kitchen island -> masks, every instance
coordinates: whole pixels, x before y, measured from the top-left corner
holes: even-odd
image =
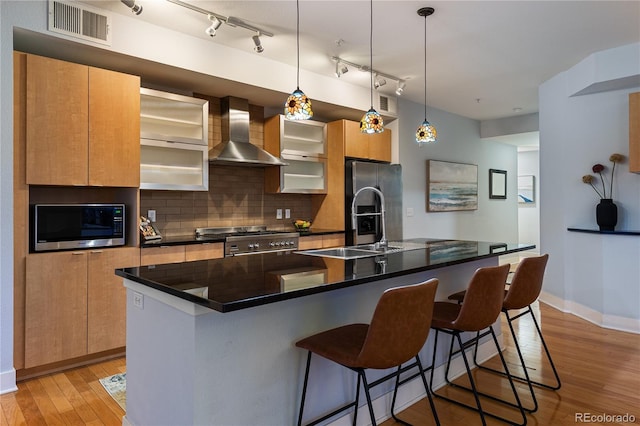
[[[297,416],[306,353],[294,346],[296,341],[316,332],[352,322],[368,322],[383,290],[394,286],[412,284],[434,277],[440,279],[437,300],[445,299],[448,294],[465,288],[473,272],[479,267],[498,265],[498,256],[535,248],[531,245],[465,241],[416,239],[402,242],[409,249],[384,255],[347,260],[288,252],[271,253],[116,270],[127,288],[127,410],[123,423],[137,425],[159,424],[256,425],[293,425]],[[353,398],[355,385],[353,373],[316,357],[312,364],[305,416],[306,422]],[[409,405],[425,395],[421,383],[414,380],[400,389],[397,406]],[[387,416],[391,387],[390,383],[377,387],[372,394],[377,417]],[[431,360],[432,334],[420,354],[426,364]],[[493,355],[490,345],[481,345],[481,358]],[[435,384],[443,383],[442,368],[436,368]],[[371,371],[371,380],[384,375],[384,371]],[[436,366],[443,364],[444,350],[437,355]],[[335,424],[350,424],[348,417],[336,420]]]

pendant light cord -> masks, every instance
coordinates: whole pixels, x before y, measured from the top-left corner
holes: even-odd
[[[299,31],[299,24],[300,20],[299,13],[299,0],[296,0],[297,25],[297,36],[296,40],[297,46],[297,88],[299,91],[300,64],[300,60]]]
[[[373,64],[372,66],[373,58],[372,60],[373,54],[373,46],[372,48],[373,42],[373,0],[370,0],[370,70],[369,68],[370,74],[370,95],[371,109],[373,109]]]
[[[425,122],[427,115],[427,46],[427,23],[426,25],[427,20],[427,16],[425,13],[424,20],[424,100]]]

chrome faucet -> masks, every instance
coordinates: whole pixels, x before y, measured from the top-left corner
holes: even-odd
[[[381,225],[382,229],[382,234],[381,238],[379,242],[375,243],[376,246],[381,247],[387,247],[386,231],[385,218],[385,201],[383,193],[377,188],[372,186],[368,186],[360,189],[355,193],[353,197],[351,206],[352,216],[352,229],[357,229],[357,217],[364,216],[369,216],[376,215],[380,216]],[[358,195],[365,190],[372,191],[377,194],[380,198],[381,204],[381,211],[377,213],[356,213],[355,205]]]

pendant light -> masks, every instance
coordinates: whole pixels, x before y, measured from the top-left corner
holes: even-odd
[[[284,106],[284,115],[289,120],[305,120],[310,119],[313,115],[311,104],[311,100],[299,88],[300,63],[299,30],[299,0],[296,0],[297,24],[297,36],[296,40],[297,44],[297,86],[296,88],[287,99]]]
[[[370,93],[371,107],[364,115],[360,123],[360,129],[362,133],[372,134],[375,133],[380,133],[384,131],[384,125],[383,120],[379,113],[373,108],[373,82],[374,78],[372,61],[373,53],[373,0],[370,0],[370,65],[369,69],[370,75]]]
[[[427,87],[426,89],[427,81],[426,70],[427,56],[426,45],[427,41],[426,18],[434,13],[434,8],[430,7],[424,7],[417,11],[418,15],[423,16],[425,21],[424,30],[424,102],[425,118],[421,125],[418,128],[416,132],[416,141],[419,146],[430,143],[435,143],[437,139],[437,132],[435,128],[427,119]]]

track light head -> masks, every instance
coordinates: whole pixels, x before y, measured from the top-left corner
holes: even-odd
[[[135,0],[121,0],[121,2],[131,9],[131,10],[134,14],[139,15],[143,12],[143,7],[135,3]]]
[[[340,78],[341,76],[349,71],[348,67],[346,65],[342,65],[340,62],[336,62],[336,67],[335,71],[336,77]]]
[[[382,86],[386,85],[386,80],[383,78],[376,78],[374,85],[375,88],[377,89],[381,87]]]
[[[205,31],[205,32],[208,36],[213,37],[215,36],[218,28],[222,25],[222,21],[220,20],[215,16],[210,14],[208,18],[211,23],[211,24]]]
[[[401,96],[403,93],[406,83],[403,81],[399,81],[395,92],[397,96]]]
[[[263,46],[261,45],[261,41],[259,37],[259,35],[255,35],[251,37],[255,45],[254,50],[258,53],[262,53],[264,50]]]

